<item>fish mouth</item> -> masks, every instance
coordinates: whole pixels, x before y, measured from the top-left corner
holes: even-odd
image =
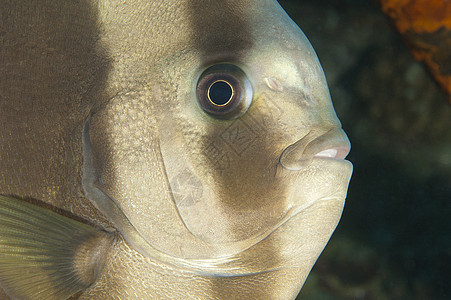
[[[324,133],[319,135],[312,131],[311,131],[299,140],[285,148],[279,158],[279,164],[285,169],[294,171],[298,171],[308,166],[313,159],[329,159],[339,161],[344,161],[346,157],[349,153],[351,148],[349,140],[344,131],[340,127],[335,127]]]

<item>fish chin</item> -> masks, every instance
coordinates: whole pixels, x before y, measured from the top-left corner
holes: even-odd
[[[311,268],[329,240],[339,221],[343,210],[348,186],[352,173],[352,165],[348,160],[315,158],[309,167],[301,171],[283,171],[277,176],[283,176],[288,180],[293,180],[292,190],[288,200],[292,205],[284,218],[266,238],[262,240],[253,247],[240,254],[242,260],[246,257],[262,251],[273,251],[267,260],[259,265],[259,269],[273,270],[287,268]]]
[[[308,167],[299,171],[292,171],[284,169],[280,170],[279,176],[294,177],[289,201],[292,205],[291,209],[302,210],[310,206],[315,202],[334,199],[343,202],[346,197],[348,185],[352,174],[352,164],[348,161],[342,159],[314,157]]]
[[[348,185],[352,172],[352,164],[347,161],[335,159],[314,159],[309,167],[301,171],[287,171],[286,175],[278,172],[278,176],[282,176],[287,180],[293,180],[293,189],[288,199],[292,204],[285,216],[267,232],[266,236],[255,241],[252,246],[234,255],[217,260],[212,264],[217,264],[230,275],[251,275],[257,273],[299,268],[303,270],[310,270],[326,245],[340,219],[345,201]],[[296,276],[301,276],[302,271]],[[298,280],[303,281],[305,277]],[[254,257],[259,257],[258,261]]]
[[[324,158],[314,158],[309,166],[300,171],[279,170],[276,177],[282,177],[284,181],[291,182],[291,189],[286,200],[290,205],[285,216],[271,227],[257,235],[235,244],[243,246],[246,241],[247,247],[235,254],[214,260],[210,263],[219,269],[229,275],[250,275],[262,272],[270,272],[285,269],[299,268],[303,270],[308,270],[312,267],[326,245],[340,219],[344,205],[348,186],[352,173],[353,166],[350,162],[342,159]],[[254,257],[259,257],[258,261]]]

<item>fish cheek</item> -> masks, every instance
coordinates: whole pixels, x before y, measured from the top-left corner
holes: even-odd
[[[203,149],[201,159],[205,172],[210,172],[214,182],[214,192],[223,211],[227,212],[228,218],[234,219],[234,234],[242,238],[247,234],[256,233],[259,229],[271,227],[285,214],[287,209],[286,196],[286,183],[280,178],[275,177],[276,168],[279,156],[285,143],[279,131],[282,127],[277,118],[270,114],[276,111],[267,109],[267,103],[262,99],[240,118],[232,121],[219,121],[212,124],[207,133],[201,139],[200,144]]]
[[[246,239],[271,228],[286,214],[287,209],[285,184],[282,180],[274,178],[278,157],[287,143],[281,139],[281,127],[277,120],[280,113],[260,97],[254,99],[257,105],[251,106],[247,112],[239,118],[231,120],[217,119],[202,110],[195,98],[188,93],[178,97],[182,100],[170,102],[181,104],[165,110],[165,116],[159,124],[160,147],[174,202],[185,225],[192,234],[210,243],[229,242]],[[189,98],[193,101],[183,101]]]

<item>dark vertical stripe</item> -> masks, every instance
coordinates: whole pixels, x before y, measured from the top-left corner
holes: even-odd
[[[190,20],[194,35],[192,41],[192,47],[198,50],[201,55],[207,61],[213,57],[217,57],[221,55],[228,57],[234,56],[248,49],[252,46],[252,36],[249,21],[248,9],[253,1],[219,0],[212,0],[208,1],[202,0],[189,0]]]

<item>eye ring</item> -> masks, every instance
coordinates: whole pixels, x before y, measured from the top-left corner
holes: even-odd
[[[239,117],[246,112],[251,103],[253,94],[252,87],[245,73],[237,66],[230,64],[223,63],[214,65],[206,69],[200,76],[197,84],[196,93],[199,104],[204,111],[213,117],[225,119],[231,119]]]
[[[220,79],[215,81],[208,87],[207,96],[212,105],[219,106],[226,106],[233,98],[235,93],[236,93],[232,85],[228,82],[224,80]],[[230,89],[230,94],[227,100],[228,101],[224,101],[212,100],[212,98],[218,98],[218,96],[214,97],[210,94],[212,94],[212,91],[211,90],[214,85],[220,84],[223,83],[229,87]]]

